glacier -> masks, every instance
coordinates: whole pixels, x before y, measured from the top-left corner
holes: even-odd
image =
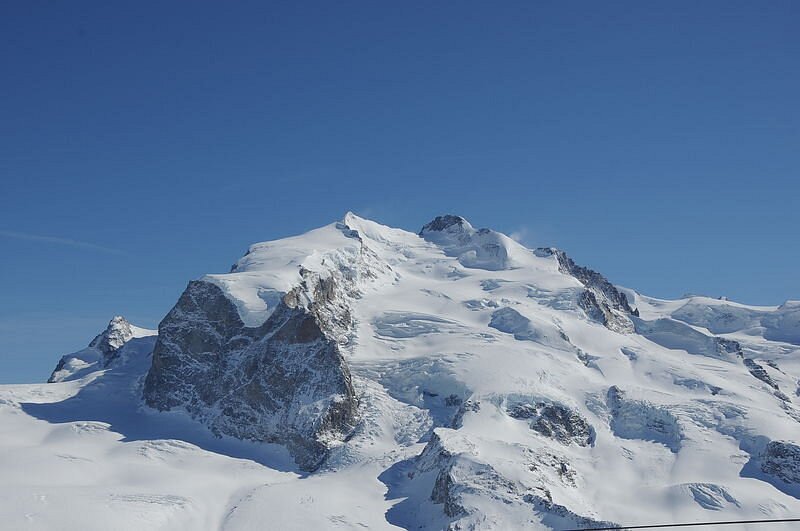
[[[341,220],[296,237],[254,244],[229,272],[193,279],[156,331],[141,329],[116,316],[85,350],[63,356],[46,384],[0,385],[0,496],[4,525],[14,529],[572,529],[694,521],[794,517],[800,510],[800,301],[788,301],[779,306],[753,306],[698,295],[664,301],[611,283],[601,274],[576,263],[562,250],[546,247],[531,249],[492,229],[477,229],[455,214],[437,217],[416,233],[388,227],[349,213]]]

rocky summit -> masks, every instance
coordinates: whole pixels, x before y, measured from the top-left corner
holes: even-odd
[[[461,216],[441,215],[414,232],[391,228],[349,213],[343,219],[295,237],[252,245],[229,271],[192,280],[155,331],[139,328],[118,316],[85,349],[62,357],[47,384],[0,386],[0,465],[17,489],[1,491],[23,509],[3,524],[9,527],[104,529],[102,522],[117,521],[119,529],[571,529],[668,523],[793,517],[800,512],[800,303],[793,301],[774,307],[757,307],[698,295],[670,301],[643,295],[573,261],[564,250],[547,247],[528,248],[496,230],[477,229]],[[46,462],[50,487],[24,471],[30,462]],[[17,432],[36,438],[37,445],[21,445]]]

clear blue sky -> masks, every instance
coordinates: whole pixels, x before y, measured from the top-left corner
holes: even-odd
[[[800,183],[800,2],[754,1],[746,2],[367,2],[4,2],[0,18],[0,382],[44,380],[61,354],[82,348],[115,313],[154,328],[190,280],[208,272],[225,272],[251,243],[291,235],[331,222],[351,210],[384,223],[415,230],[438,213],[459,213],[478,225],[521,234],[529,245],[555,245],[619,283],[656,296],[673,297],[692,292],[727,296],[747,303],[774,304],[800,296]]]

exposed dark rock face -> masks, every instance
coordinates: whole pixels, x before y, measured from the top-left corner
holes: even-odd
[[[576,264],[564,251],[553,248],[539,248],[535,250],[536,256],[553,256],[557,259],[560,272],[572,276],[582,283],[586,289],[578,297],[578,305],[587,315],[591,319],[602,324],[608,328],[617,331],[627,333],[633,332],[633,327],[628,316],[639,316],[638,311],[630,306],[626,296],[609,282],[603,275],[590,269]]]
[[[435,431],[430,440],[418,458],[415,471],[410,475],[434,473],[435,477],[430,497],[434,504],[442,504],[444,514],[452,519],[447,529],[479,529],[478,525],[470,525],[468,518],[475,510],[465,505],[463,497],[470,494],[489,494],[496,499],[502,495],[501,488],[505,491],[506,495],[513,496],[514,486],[488,465],[476,462],[466,453],[449,447]],[[479,483],[472,479],[476,475]]]
[[[714,341],[715,340],[717,347],[718,352],[723,355],[730,354],[734,354],[740,357],[743,357],[743,353],[741,345],[738,341],[728,339],[719,337],[715,337]]]
[[[149,406],[162,410],[181,408],[208,425],[216,433],[246,439],[284,444],[301,467],[308,470],[319,467],[331,445],[347,437],[357,422],[357,402],[349,370],[341,354],[337,336],[349,328],[351,318],[335,276],[323,280],[305,271],[305,279],[301,285],[288,293],[263,325],[255,328],[245,327],[234,305],[215,284],[202,281],[191,282],[175,306],[159,325],[159,336],[153,355],[153,363],[145,381],[144,398]]]
[[[593,292],[585,290],[578,296],[578,305],[586,314],[589,318],[604,325],[608,325],[609,312],[601,306]]]
[[[63,371],[66,364],[66,357],[62,357],[57,364],[47,381],[47,383],[54,383],[59,381],[58,375]]]
[[[552,528],[616,527],[614,523],[600,521],[577,514],[564,506],[553,502],[551,493],[544,484],[534,487],[509,479],[496,469],[473,455],[470,446],[456,436],[454,441],[449,438],[445,440],[435,431],[416,463],[415,469],[410,475],[413,481],[415,476],[434,475],[430,499],[436,504],[441,504],[445,515],[451,519],[446,528],[450,530],[466,530],[493,529],[503,526],[501,522],[487,520],[480,507],[474,504],[474,500],[491,499],[500,501],[506,505],[516,505],[528,508],[531,512],[531,524],[538,522]],[[542,466],[557,467],[567,485],[572,485],[570,466],[562,461],[549,462],[548,456],[538,456],[542,461],[529,463],[528,468],[534,470]]]
[[[584,418],[576,412],[564,406],[556,404],[548,404],[541,408],[536,419],[532,421],[531,428],[545,436],[553,438],[563,444],[575,443],[581,446],[590,446],[595,438],[592,428]]]
[[[530,421],[530,428],[544,436],[552,438],[565,445],[574,443],[580,446],[590,446],[594,440],[594,431],[590,424],[577,412],[561,404],[539,402],[535,404],[525,403],[517,403],[510,407],[507,412],[512,418]]]
[[[467,224],[466,220],[459,216],[447,214],[449,215],[438,216],[433,220],[423,226],[418,235],[423,237],[425,233],[443,231],[449,229],[451,230],[460,228]]]
[[[628,314],[634,315],[638,315],[638,312],[630,307],[626,296],[610,283],[603,275],[590,269],[576,264],[563,250],[549,248],[550,252],[555,255],[563,272],[571,275],[593,290],[601,292],[611,308],[623,311]]]
[[[773,389],[773,395],[788,405],[792,400],[784,393],[780,389],[778,384],[769,374],[765,368],[753,359],[749,358],[746,358],[742,361],[750,373],[752,375]]]
[[[455,429],[462,428],[464,417],[472,413],[476,413],[480,411],[481,405],[480,401],[471,399],[462,402],[451,423],[451,427]]]
[[[767,445],[761,458],[761,470],[765,473],[778,478],[787,483],[792,484],[800,484],[800,446],[792,442],[786,441],[771,441]]]
[[[65,357],[62,357],[57,364],[47,381],[47,383],[54,383],[59,381],[58,374],[62,372],[66,364],[66,360]]]
[[[100,350],[103,354],[106,365],[115,358],[120,348],[134,336],[130,323],[123,316],[115,316],[109,323],[105,331],[98,335],[88,346]]]
[[[460,216],[444,215],[436,218],[422,227],[418,235],[427,241],[436,244],[449,256],[456,257],[464,267],[482,269],[495,271],[509,269],[516,266],[510,253],[509,238],[495,231],[486,228],[476,229],[466,220]]]
[[[775,390],[779,390],[779,386],[770,376],[764,368],[764,367],[751,358],[746,358],[743,362],[751,374],[756,378],[760,380]]]

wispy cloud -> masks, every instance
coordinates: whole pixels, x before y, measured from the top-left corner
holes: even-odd
[[[111,254],[122,255],[126,254],[125,251],[78,240],[67,238],[39,235],[15,231],[4,230],[0,229],[0,237],[50,244],[60,245],[97,251]]]
[[[509,237],[518,242],[524,245],[529,242],[530,231],[527,226],[522,226],[517,229],[509,234]]]

